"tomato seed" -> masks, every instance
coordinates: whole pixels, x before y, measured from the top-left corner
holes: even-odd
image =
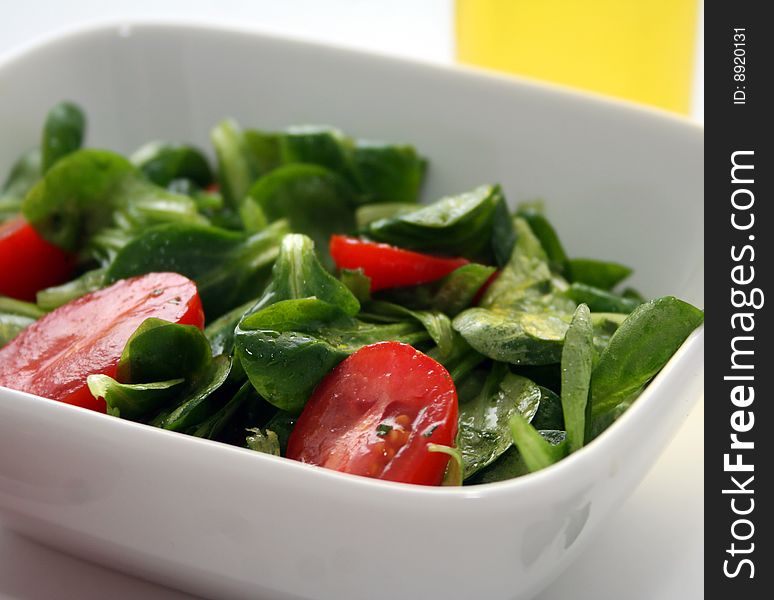
[[[395,423],[400,426],[404,429],[408,429],[412,423],[412,419],[406,414],[402,414],[395,418]]]

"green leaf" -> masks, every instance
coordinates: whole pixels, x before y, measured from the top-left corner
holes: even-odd
[[[584,304],[580,304],[577,308],[566,334],[561,359],[561,399],[567,436],[568,452],[573,452],[583,447],[585,434],[585,417],[588,400],[594,350],[593,339],[593,330],[589,308]]]
[[[465,481],[465,485],[471,485],[492,483],[509,480],[515,478],[528,474],[530,470],[516,447],[512,446],[499,458],[495,462],[476,474],[470,479]],[[560,430],[539,430],[538,433],[549,443],[554,446],[560,445],[565,440],[565,432]]]
[[[377,298],[405,306],[414,310],[435,310],[440,311],[452,317],[470,306],[483,285],[495,271],[495,267],[490,267],[475,263],[470,263],[456,269],[446,276],[438,280],[419,285],[381,290],[374,294]]]
[[[249,197],[246,197],[240,208],[239,215],[243,228],[248,231],[260,231],[269,225],[269,220],[264,211],[258,203],[250,201]]]
[[[352,178],[348,154],[353,142],[338,130],[330,127],[312,125],[310,126],[293,126],[280,135],[279,142],[281,158],[284,164],[301,163],[308,165],[317,165],[348,179]]]
[[[395,218],[416,211],[418,207],[416,203],[394,202],[381,202],[365,204],[357,207],[355,214],[356,227],[360,230],[364,229],[373,222],[383,219]]]
[[[594,346],[596,352],[594,366],[596,366],[599,356],[606,348],[612,336],[617,330],[627,317],[627,315],[622,313],[592,313],[591,316],[594,334]]]
[[[581,283],[574,283],[563,293],[569,298],[578,304],[582,303],[587,304],[592,311],[599,313],[618,313],[629,314],[642,303],[637,300],[623,297],[613,293]]]
[[[592,419],[587,419],[587,423],[586,440],[593,440],[604,431],[624,413],[634,402],[641,394],[645,389],[644,387],[632,393],[622,400],[612,409]]]
[[[495,263],[500,267],[504,267],[509,261],[515,245],[517,235],[514,223],[509,214],[508,207],[501,193],[495,203],[492,226],[492,240],[491,238],[492,252]]]
[[[480,308],[470,308],[459,314],[453,321],[453,326],[476,351],[492,359],[517,365],[541,365],[555,363],[560,361],[564,338],[568,325],[563,319],[550,313],[534,313],[506,310],[491,310]]]
[[[38,306],[45,311],[50,311],[86,294],[100,289],[106,285],[106,281],[105,277],[106,271],[105,267],[85,272],[79,277],[61,285],[47,288],[37,292],[36,301]]]
[[[265,429],[273,431],[277,434],[280,446],[281,455],[285,456],[288,440],[297,421],[298,417],[286,411],[278,410],[268,421],[265,426]]]
[[[254,313],[273,303],[283,300],[315,297],[337,307],[346,314],[353,316],[360,310],[360,303],[347,286],[330,274],[321,264],[317,257],[314,244],[309,237],[297,234],[289,234],[282,239],[279,255],[274,265],[270,281],[261,297],[248,314]]]
[[[547,467],[557,462],[567,456],[567,444],[565,440],[555,444],[543,437],[522,415],[517,413],[511,417],[510,426],[513,441],[529,471],[533,472]]]
[[[225,314],[210,322],[205,328],[204,333],[210,344],[213,355],[223,354],[228,355],[232,354],[234,345],[234,337],[235,329],[239,322],[250,310],[256,303],[255,298],[231,310]]]
[[[23,197],[27,192],[41,176],[41,153],[39,149],[35,148],[23,153],[16,161],[13,165],[5,181],[0,189],[3,194],[10,194],[19,197]]]
[[[243,319],[236,332],[237,355],[254,387],[267,401],[281,409],[296,413],[300,412],[313,389],[328,372],[345,358],[362,347],[379,341],[396,340],[411,344],[429,339],[425,331],[418,331],[414,323],[378,324],[365,323],[346,315],[337,307],[315,297],[296,300],[284,300],[273,304]]]
[[[221,226],[225,228],[238,229],[243,225],[236,219],[229,223],[226,220],[232,218],[233,214],[225,209],[224,199],[220,192],[207,189],[201,189],[189,180],[185,179],[175,179],[166,188],[173,193],[185,194],[191,197],[195,202],[198,210],[209,219],[212,224],[216,226]]]
[[[539,241],[544,251],[553,271],[562,274],[566,271],[567,256],[556,231],[552,225],[544,215],[542,207],[542,203],[529,203],[520,205],[517,210],[517,216],[525,220],[533,233]]]
[[[117,417],[132,420],[137,420],[161,408],[169,402],[184,381],[182,378],[165,381],[137,384],[123,384],[106,375],[100,374],[94,374],[87,377],[87,384],[90,391],[95,398],[103,398],[107,405],[107,414]]]
[[[71,102],[64,101],[54,106],[47,114],[44,126],[41,143],[42,159],[42,171],[46,172],[60,159],[79,149],[83,141],[86,124],[85,116],[80,107]]]
[[[478,485],[510,480],[528,474],[530,471],[516,447],[511,445],[498,459],[491,464],[475,474],[464,482],[466,486],[471,485]]]
[[[565,430],[562,402],[560,396],[551,390],[543,386],[539,386],[541,394],[538,410],[535,415],[531,423],[538,431],[547,430]]]
[[[392,244],[403,248],[428,252],[467,257],[473,259],[493,260],[491,246],[494,223],[502,198],[499,186],[482,186],[466,193],[443,198],[434,203],[409,213],[372,222],[364,231],[365,235],[374,240]]]
[[[480,307],[534,312],[544,310],[572,314],[576,305],[570,300],[557,295],[567,287],[566,282],[551,272],[546,254],[540,242],[524,219],[516,218],[513,222],[517,237],[509,260],[496,279],[489,287],[479,303]]]
[[[132,231],[115,227],[108,227],[97,231],[90,239],[87,246],[84,251],[87,255],[95,259],[102,265],[109,265],[121,249],[125,246],[133,239],[134,235]]]
[[[466,381],[467,376],[481,363],[486,359],[483,355],[472,349],[462,336],[455,332],[453,333],[451,349],[442,351],[439,346],[434,347],[426,352],[429,356],[440,363],[446,368],[456,385]]]
[[[463,479],[463,460],[460,451],[456,448],[434,443],[427,444],[427,451],[433,453],[439,453],[446,454],[450,457],[441,486],[461,486]]]
[[[247,195],[251,185],[259,175],[250,159],[250,152],[244,135],[238,124],[234,120],[228,119],[219,123],[211,132],[210,137],[215,150],[218,167],[218,177],[222,193],[227,206],[233,210],[238,210]]]
[[[139,230],[143,228],[159,224],[172,223],[184,223],[205,224],[209,223],[198,211],[197,203],[189,196],[174,193],[153,184],[135,172],[133,176],[125,178],[116,189],[112,199],[117,206],[113,216],[113,221],[117,226],[127,230]]]
[[[481,393],[485,386],[488,378],[492,375],[493,367],[503,364],[490,362],[486,365],[481,365],[481,363],[472,369],[461,378],[455,381],[455,385],[458,397],[458,406],[462,406],[463,404],[474,403]]]
[[[8,176],[0,190],[0,223],[8,219],[16,216],[20,213],[23,199],[29,191],[41,176],[41,153],[37,148],[23,154],[14,164]]]
[[[417,201],[428,162],[417,153],[413,147],[361,141],[357,143],[351,153],[351,169],[358,187],[364,194],[366,202],[412,203]]]
[[[190,380],[206,369],[211,361],[211,352],[209,342],[201,331],[196,326],[173,323],[155,318],[147,318],[135,331],[126,343],[117,367],[116,377],[120,381],[131,383],[145,383],[180,378]]]
[[[505,363],[495,363],[478,394],[469,400],[460,396],[459,411],[459,429],[456,444],[462,454],[465,479],[492,463],[512,445],[509,426],[510,418],[518,412],[530,422],[538,410],[541,393],[537,385],[523,377],[510,373]]]
[[[299,413],[309,395],[322,378],[349,354],[346,349],[340,348],[315,334],[321,326],[342,319],[342,313],[338,308],[320,300],[310,299],[280,301],[244,319],[236,331],[236,354],[255,389],[272,404],[284,410]]]
[[[215,393],[226,381],[231,369],[230,357],[220,356],[212,358],[209,344],[203,333],[196,327],[150,318],[144,321],[132,335],[124,348],[117,370],[118,379],[135,385],[110,384],[110,389],[115,396],[114,405],[122,417],[137,418],[157,413],[151,421],[152,425],[177,431],[191,432],[217,411],[219,401]],[[178,383],[170,393],[158,381],[171,381]],[[107,385],[106,380],[100,380],[100,385]]]
[[[281,134],[271,132],[267,132],[251,129],[244,130],[244,140],[247,152],[248,160],[252,167],[253,172],[261,176],[276,168],[282,164],[280,141]]]
[[[274,148],[278,149],[279,157],[274,166],[299,164],[314,165],[327,169],[347,181],[358,192],[351,197],[354,203],[381,202],[416,202],[426,167],[426,160],[417,154],[413,147],[364,141],[355,142],[337,129],[317,125],[292,127],[277,135]]]
[[[613,335],[607,347],[600,357],[591,379],[591,411],[595,419],[614,409],[631,395],[636,393],[659,372],[690,334],[703,323],[704,317],[703,311],[671,296],[653,300],[641,305],[630,314]]]
[[[59,160],[29,192],[22,206],[24,216],[43,237],[52,243],[68,250],[77,250],[87,247],[93,235],[101,229],[116,226],[126,229],[134,229],[160,223],[180,221],[200,222],[204,219],[198,213],[195,202],[187,196],[174,194],[156,186],[144,179],[126,159],[114,153],[100,150],[79,150]]]
[[[407,318],[415,320],[422,324],[438,347],[438,355],[442,358],[449,356],[452,351],[454,333],[449,317],[438,311],[414,311],[397,304],[381,301],[371,301],[362,308],[360,318],[367,320],[378,320],[382,317],[389,322],[399,322]]]
[[[642,303],[646,302],[647,298],[640,292],[634,288],[630,287],[626,287],[621,293],[621,297],[628,298],[636,300]]]
[[[189,384],[184,396],[171,412],[165,412],[157,416],[151,424],[169,430],[185,432],[192,432],[219,409],[218,399],[215,393],[227,380],[231,367],[231,360],[224,356],[216,356],[210,363],[208,367],[204,372],[197,375]]]
[[[590,286],[604,290],[610,290],[626,278],[632,273],[632,269],[628,267],[617,263],[592,259],[578,258],[567,260],[567,277],[572,282],[582,283]]]
[[[245,382],[231,399],[195,428],[191,433],[194,437],[198,437],[206,439],[217,439],[225,429],[231,425],[239,412],[244,406],[248,402],[259,398],[253,387],[249,382]]]
[[[79,150],[58,161],[29,192],[23,204],[24,216],[44,238],[58,246],[70,250],[75,250],[84,245],[87,238],[100,229],[111,225],[116,204],[115,193],[122,181],[136,174],[131,164],[121,156],[108,151],[90,150]]]
[[[150,272],[176,272],[195,280],[208,319],[217,317],[263,292],[269,278],[272,266],[279,253],[280,244],[287,231],[287,223],[278,221],[259,233],[249,235],[209,226],[186,223],[175,223],[148,228],[120,250],[107,271],[108,282]]]
[[[0,313],[22,316],[30,318],[34,320],[44,315],[46,312],[35,304],[0,295]]]
[[[258,180],[249,190],[249,198],[246,208],[253,203],[258,207],[269,222],[286,218],[292,231],[308,235],[314,241],[325,265],[332,269],[334,265],[328,253],[328,242],[332,234],[351,231],[355,226],[352,210],[354,205],[354,193],[349,184],[336,173],[316,165],[294,164],[277,168]]]
[[[339,274],[339,279],[352,293],[356,297],[360,303],[368,302],[371,298],[370,287],[371,289],[371,279],[365,275],[362,268],[356,269],[340,269]]]
[[[250,449],[255,451],[277,456],[281,456],[280,448],[280,444],[278,436],[275,432],[267,429],[265,432],[258,428],[253,428],[246,430],[252,434],[246,437],[246,446]]]
[[[191,146],[174,143],[158,141],[145,144],[131,156],[130,160],[149,180],[159,186],[166,187],[175,180],[183,179],[193,182],[201,187],[205,187],[213,182],[213,176],[208,161],[202,152]]]
[[[440,284],[431,301],[432,308],[453,317],[472,305],[474,299],[484,285],[495,272],[495,268],[474,263],[470,263],[455,270],[441,280]]]
[[[30,325],[37,319],[23,315],[8,313],[0,311],[0,349]]]

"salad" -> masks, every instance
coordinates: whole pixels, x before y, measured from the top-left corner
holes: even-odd
[[[499,185],[485,185],[423,205],[418,203],[427,160],[411,146],[361,141],[327,127],[292,127],[280,132],[244,129],[231,119],[216,125],[211,134],[216,169],[203,151],[184,143],[150,142],[128,157],[106,150],[82,148],[87,120],[78,105],[62,101],[47,114],[39,147],[19,157],[0,192],[0,385],[126,419],[358,475],[424,485],[468,485],[506,480],[550,466],[591,441],[621,416],[702,320],[704,312],[672,296],[647,300],[633,288],[620,289],[632,270],[615,262],[568,256],[541,203],[524,203],[511,214]]]

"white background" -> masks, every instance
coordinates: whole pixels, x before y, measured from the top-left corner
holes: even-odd
[[[251,25],[257,29],[437,62],[453,61],[453,12],[451,0],[110,0],[27,0],[23,2],[0,1],[0,55],[18,48],[43,35],[108,19],[142,17]],[[566,598],[605,600],[697,600],[704,597],[703,578],[703,404],[699,404],[651,473],[578,561],[536,600],[562,600]],[[20,537],[0,526],[0,600],[44,600],[60,598],[131,600],[179,600],[192,597],[61,554]],[[693,119],[703,120],[703,62],[700,41],[696,73]]]

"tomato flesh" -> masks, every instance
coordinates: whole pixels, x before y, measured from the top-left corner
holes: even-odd
[[[36,321],[0,350],[0,385],[105,413],[106,407],[103,399],[95,399],[88,390],[86,379],[89,374],[106,374],[114,378],[119,359],[129,337],[146,318],[153,317],[203,328],[204,314],[195,283],[183,276],[175,273],[152,273],[119,281],[107,288],[85,295],[62,306]]]
[[[364,273],[371,279],[371,291],[422,284],[442,278],[458,268],[470,262],[464,258],[442,258],[411,251],[386,244],[367,241],[342,235],[333,235],[330,241],[330,253],[339,268],[353,269],[362,268]]]
[[[75,263],[73,255],[43,239],[30,224],[19,216],[0,225],[0,294],[21,300],[35,301],[36,291],[65,282],[72,271]]]
[[[408,345],[397,342],[381,342],[364,347],[347,358],[329,373],[312,394],[289,438],[287,452],[289,458],[344,472],[386,480],[427,485],[440,485],[449,457],[445,454],[429,452],[429,443],[453,446],[457,431],[458,405],[454,383],[444,367],[431,358]]]

